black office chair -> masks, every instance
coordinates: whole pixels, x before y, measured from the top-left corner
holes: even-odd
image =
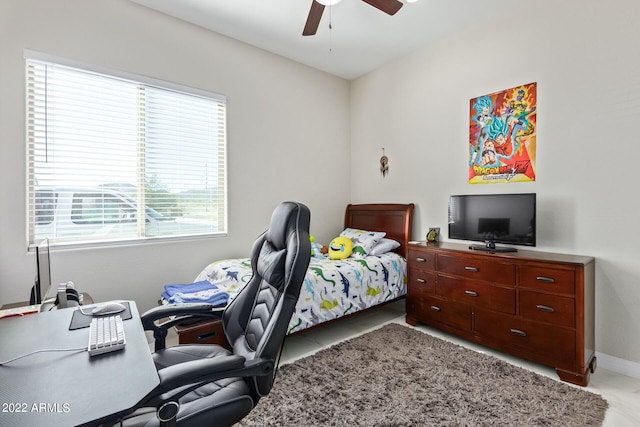
[[[142,317],[145,330],[154,330],[155,344],[154,358],[160,379],[160,384],[132,415],[120,421],[125,426],[227,426],[238,422],[252,410],[260,398],[268,394],[272,386],[287,327],[295,307],[309,262],[311,253],[309,235],[310,212],[306,206],[293,202],[283,202],[273,212],[269,229],[257,238],[253,246],[251,258],[253,276],[245,287],[223,311],[217,311],[207,304],[190,304],[161,306],[146,312]],[[217,345],[191,344],[165,348],[167,329],[183,321],[211,317],[221,317],[224,333],[233,351]],[[176,317],[159,325],[156,321],[169,316]]]

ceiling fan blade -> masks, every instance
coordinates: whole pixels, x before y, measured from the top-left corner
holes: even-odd
[[[403,5],[402,1],[396,0],[363,0],[363,1],[376,8],[390,15],[394,15]]]
[[[325,6],[313,0],[311,6],[309,13],[302,35],[307,36],[316,34],[319,25]]]

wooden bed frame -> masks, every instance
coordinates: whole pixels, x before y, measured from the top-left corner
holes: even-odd
[[[411,239],[412,227],[412,216],[415,204],[349,204],[346,208],[344,227],[374,231],[382,231],[386,233],[386,237],[400,242],[400,246],[395,251],[407,259],[408,243]],[[196,343],[201,344],[218,344],[229,348],[219,321],[206,320],[197,323],[175,327],[180,344]],[[363,313],[380,306],[406,298],[402,296],[369,308],[335,319],[324,322],[292,333],[297,334],[318,328],[330,323],[338,322],[343,319]]]
[[[393,251],[407,259],[408,255],[408,242],[411,241],[412,229],[412,218],[414,207],[414,203],[408,204],[350,204],[346,207],[344,227],[378,232],[382,231],[386,233],[385,237],[398,241],[401,245]],[[404,299],[404,295],[368,308],[294,332],[292,334],[304,333],[308,331],[323,327],[325,325],[339,322],[344,319],[359,315],[375,308]]]
[[[412,218],[414,207],[414,203],[410,204],[349,204],[346,209],[344,225],[351,228],[360,229],[371,231],[381,231],[386,232],[386,237],[398,241],[402,245],[394,251],[407,258],[408,243],[411,239],[412,229]]]

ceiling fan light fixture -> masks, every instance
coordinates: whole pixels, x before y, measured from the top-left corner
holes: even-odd
[[[310,36],[316,34],[324,10],[326,6],[332,6],[337,4],[342,0],[311,0],[311,7],[302,34],[304,36]],[[363,0],[364,2],[389,15],[394,15],[403,5],[402,1],[398,0]],[[331,23],[329,26],[331,30]]]

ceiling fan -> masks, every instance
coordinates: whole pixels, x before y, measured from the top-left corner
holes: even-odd
[[[338,1],[332,0],[312,0],[312,2],[308,17],[303,32],[303,36],[308,36],[316,34],[322,15],[326,5],[330,5],[338,3]],[[361,0],[389,15],[394,15],[404,4],[398,0]]]

